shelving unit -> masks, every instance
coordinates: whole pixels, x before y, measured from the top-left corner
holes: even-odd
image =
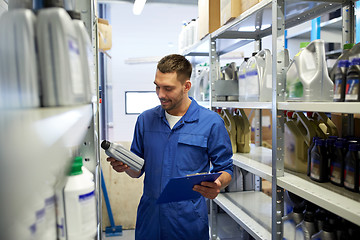
[[[214,201],[217,205],[221,207],[225,212],[233,218],[236,222],[256,239],[271,239],[271,198],[261,192],[233,192],[231,193],[224,193],[220,194]]]
[[[354,223],[359,224],[360,194],[353,194],[343,188],[337,187],[329,183],[318,183],[311,180],[306,176],[284,170],[284,138],[283,117],[282,110],[342,113],[355,114],[360,113],[360,103],[308,102],[284,102],[284,86],[285,80],[283,76],[273,71],[273,102],[216,102],[215,93],[213,87],[217,77],[217,69],[219,65],[220,57],[226,54],[251,43],[255,43],[255,48],[259,47],[261,39],[267,36],[272,36],[272,53],[282,50],[285,44],[285,29],[290,29],[322,15],[341,8],[351,9],[348,15],[321,24],[321,26],[331,28],[344,24],[343,35],[343,42],[352,42],[354,37],[352,33],[351,24],[352,2],[344,0],[321,1],[269,0],[262,1],[219,29],[209,35],[200,42],[184,51],[183,55],[190,56],[194,58],[208,56],[210,67],[210,108],[240,108],[255,109],[260,112],[257,116],[261,116],[261,110],[269,108],[272,112],[272,150],[252,145],[250,154],[243,154],[235,153],[233,157],[234,165],[272,182],[272,197],[258,203],[258,198],[267,197],[261,192],[233,192],[220,194],[212,203],[211,212],[212,238],[216,239],[216,209],[213,204],[218,205],[242,227],[257,239],[282,239],[283,233],[282,217],[284,209],[283,196],[284,189],[294,193],[305,199],[318,205]],[[254,222],[254,205],[257,210],[269,211],[267,217],[270,222],[260,223]],[[274,54],[272,58],[273,70],[280,69],[283,61]],[[251,206],[244,200],[251,195],[246,194],[253,194],[248,200]],[[292,37],[299,36],[290,32]],[[208,53],[202,49],[209,49]]]

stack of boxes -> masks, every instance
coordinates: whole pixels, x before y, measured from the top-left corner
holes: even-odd
[[[198,21],[199,25],[198,34],[198,40],[200,40],[208,34],[213,32],[219,28],[223,25],[229,22],[241,14],[261,1],[262,0],[198,0]]]

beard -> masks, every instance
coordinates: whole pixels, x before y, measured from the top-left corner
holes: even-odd
[[[181,93],[177,96],[174,98],[159,98],[161,106],[164,110],[169,111],[170,111],[177,108],[177,107],[181,106],[181,104],[184,98],[183,95],[183,91],[181,91]]]

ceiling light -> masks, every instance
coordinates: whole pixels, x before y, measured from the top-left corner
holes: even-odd
[[[135,0],[133,8],[133,14],[136,15],[140,15],[143,9],[146,2],[146,0]]]

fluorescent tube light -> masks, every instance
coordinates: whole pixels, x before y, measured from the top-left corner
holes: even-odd
[[[146,2],[146,0],[135,0],[133,8],[133,14],[136,15],[140,15],[143,9]]]

